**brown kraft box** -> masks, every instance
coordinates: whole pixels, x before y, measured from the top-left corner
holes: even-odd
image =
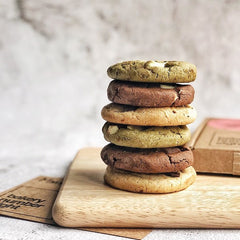
[[[194,157],[194,167],[197,172],[208,173],[230,174],[235,175],[240,175],[240,119],[224,119],[208,118],[203,121],[197,129],[193,135],[191,140],[188,144],[191,149],[192,149]]]

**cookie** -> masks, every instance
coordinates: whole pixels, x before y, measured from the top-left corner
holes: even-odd
[[[109,67],[107,71],[108,76],[113,79],[123,80],[127,81],[144,82],[150,82],[173,83],[182,83],[191,82],[195,80],[197,71],[196,66],[190,63],[179,61],[142,61],[136,60],[138,61],[127,61],[119,63]]]
[[[191,166],[187,168],[180,172],[179,176],[175,177],[167,175],[162,173],[156,174],[147,174],[133,173],[116,169],[108,166],[105,173],[104,178],[105,182],[111,186],[119,189],[133,192],[142,193],[168,193],[180,191],[188,187],[195,181],[196,177],[196,173],[193,167]]]
[[[170,147],[181,146],[185,144],[190,140],[191,134],[189,129],[185,126],[160,127],[149,127],[126,125],[116,124],[107,122],[103,127],[102,131],[106,140],[116,145],[137,148],[161,148]]]
[[[185,147],[159,148],[152,149],[148,149],[130,148],[117,146],[113,144],[109,144],[103,148],[101,152],[101,157],[104,162],[108,165],[115,168],[132,172],[145,173],[159,173],[176,172],[181,171],[193,164],[193,156],[192,152],[189,148]]]
[[[115,103],[141,107],[169,107],[175,106],[175,107],[188,105],[193,101],[195,92],[193,87],[190,85],[168,84],[150,83],[126,82],[128,81],[113,80],[109,85],[107,91],[108,96],[109,100]]]
[[[189,106],[179,107],[173,107],[151,108],[134,107],[132,106],[112,103],[107,105],[103,108],[101,113],[104,120],[114,123],[133,125],[146,126],[171,126],[186,125],[191,123],[195,120],[197,115],[196,111],[193,107]]]

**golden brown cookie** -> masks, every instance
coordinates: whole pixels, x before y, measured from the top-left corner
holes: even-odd
[[[195,120],[197,115],[196,111],[192,106],[176,107],[149,108],[135,107],[127,105],[124,105],[112,103],[107,105],[103,108],[101,113],[104,120],[114,123],[133,125],[146,126],[171,126],[186,125],[191,123]]]
[[[146,149],[132,148],[123,147],[112,144],[109,144],[103,148],[101,152],[101,157],[104,162],[108,165],[115,168],[128,171],[142,173],[163,173],[176,172],[181,171],[193,164],[193,156],[192,152],[189,148],[182,146],[178,147],[164,148]]]
[[[119,63],[109,67],[107,71],[109,78],[127,81],[144,82],[151,82],[172,83],[182,83],[191,82],[195,80],[197,71],[196,66],[190,63],[179,61],[143,61],[138,60],[134,61],[127,61]]]
[[[126,125],[116,124],[107,122],[103,127],[102,131],[106,140],[119,146],[123,146],[137,148],[161,148],[170,147],[181,146],[185,144],[190,140],[191,134],[189,129],[185,126],[160,127],[149,127]]]
[[[111,186],[119,189],[133,192],[144,193],[168,193],[180,191],[188,187],[195,181],[196,177],[196,173],[193,167],[191,166],[187,168],[180,172],[179,176],[175,177],[170,176],[162,173],[158,174],[146,174],[134,173],[116,169],[108,166],[105,173],[104,178],[105,182]]]

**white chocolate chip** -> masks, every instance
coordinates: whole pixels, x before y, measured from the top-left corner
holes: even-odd
[[[164,68],[166,63],[164,62],[163,62],[149,61],[148,64],[149,67],[160,67]]]
[[[160,84],[160,88],[165,89],[174,89],[175,87],[171,85]]]
[[[114,134],[119,130],[118,126],[114,125],[112,125],[108,127],[108,132],[110,135]]]

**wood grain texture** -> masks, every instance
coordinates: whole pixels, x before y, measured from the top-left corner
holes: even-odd
[[[198,175],[195,183],[187,189],[180,192],[169,194],[146,194],[132,193],[111,188],[103,183],[103,176],[106,166],[100,159],[100,149],[96,148],[87,148],[79,151],[71,165],[66,176],[54,205],[53,210],[53,218],[59,225],[67,227],[105,227],[160,228],[240,228],[240,178],[223,175]]]

